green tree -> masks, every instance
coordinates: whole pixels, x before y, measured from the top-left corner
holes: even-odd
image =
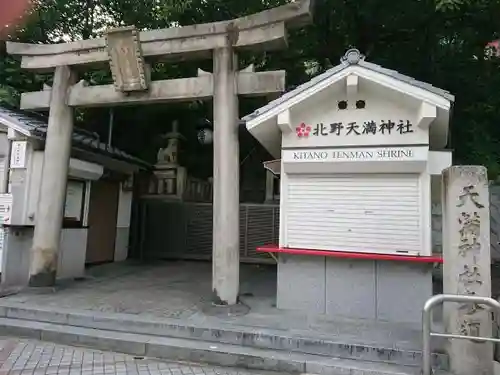
[[[347,47],[356,47],[363,52],[368,60],[448,90],[457,97],[453,110],[450,146],[454,149],[456,162],[485,164],[493,175],[498,174],[500,162],[500,131],[497,125],[500,121],[500,96],[496,93],[500,79],[499,58],[485,58],[485,44],[499,37],[496,16],[500,11],[500,0],[400,0],[396,2],[387,0],[317,0],[314,25],[290,32],[288,49],[271,53],[247,53],[240,55],[241,66],[254,62],[258,70],[285,69],[287,73],[287,86],[293,87],[337,64]],[[75,0],[44,0],[37,5],[29,22],[11,37],[19,41],[44,43],[66,41],[98,36],[108,27],[133,24],[142,29],[171,27],[229,19],[283,4],[286,0]],[[181,105],[132,107],[115,110],[116,123],[114,140],[121,147],[146,157],[153,157],[155,152],[150,150],[160,132],[167,130],[171,119],[178,118],[184,123],[193,124],[199,116],[210,116],[209,105],[196,103]],[[19,92],[40,89],[42,82],[50,81],[51,77],[20,71],[18,62],[3,53],[0,47],[0,97],[17,97]],[[194,76],[198,67],[211,70],[211,61],[196,61],[177,64],[155,64],[153,72],[154,79]],[[82,111],[86,125],[106,138],[109,109],[89,109]],[[108,69],[88,73],[86,77],[96,83],[108,82],[110,78]],[[241,113],[247,113],[262,104],[262,100],[246,100],[241,102]],[[248,146],[242,146],[243,150],[251,150],[254,144],[248,139]],[[183,131],[194,132],[194,126],[183,126]],[[190,147],[196,149],[195,141]]]

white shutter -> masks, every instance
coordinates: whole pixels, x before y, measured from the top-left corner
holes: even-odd
[[[420,253],[422,249],[422,226],[421,221],[419,176],[411,174],[395,174],[391,175],[371,174],[360,174],[356,175],[339,174],[318,176],[308,175],[288,175],[285,215],[286,227],[286,246],[292,248],[361,252],[386,253]]]

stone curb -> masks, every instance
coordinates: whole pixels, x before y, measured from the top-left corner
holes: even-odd
[[[99,331],[104,331],[180,339],[186,339],[219,344],[239,345],[251,349],[275,350],[331,357],[389,363],[408,366],[419,366],[421,362],[421,355],[419,351],[397,348],[389,348],[351,343],[343,343],[317,337],[313,338],[281,331],[259,328],[258,330],[247,327],[215,325],[210,323],[208,328],[198,325],[188,325],[176,319],[148,320],[124,314],[97,313],[93,311],[84,312],[80,310],[60,309],[56,311],[35,307],[27,307],[20,304],[8,304],[2,303],[0,307],[0,317],[22,321],[47,323],[63,325],[73,329],[79,327]],[[448,368],[448,358],[443,354],[434,354],[434,367],[445,370]]]
[[[330,358],[306,354],[250,348],[226,344],[216,344],[192,340],[167,338],[118,332],[108,332],[93,329],[63,326],[49,323],[30,322],[13,319],[0,318],[0,334],[22,337],[27,337],[67,345],[89,347],[101,350],[118,352],[126,354],[163,359],[204,363],[221,366],[236,367],[259,370],[284,372],[289,374],[310,373],[325,375],[417,375],[421,370],[417,367],[411,367],[365,361]]]

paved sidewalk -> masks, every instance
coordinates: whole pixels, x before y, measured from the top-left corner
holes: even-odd
[[[217,367],[201,364],[195,364],[180,362],[170,362],[132,356],[110,352],[105,352],[77,347],[66,346],[32,340],[3,337],[0,337],[0,375],[137,375],[254,375],[264,373],[234,368]]]

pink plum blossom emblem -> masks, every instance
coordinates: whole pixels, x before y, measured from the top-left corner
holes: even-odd
[[[300,125],[296,127],[296,133],[299,138],[308,137],[311,131],[311,126],[306,125],[305,123],[301,123]]]

